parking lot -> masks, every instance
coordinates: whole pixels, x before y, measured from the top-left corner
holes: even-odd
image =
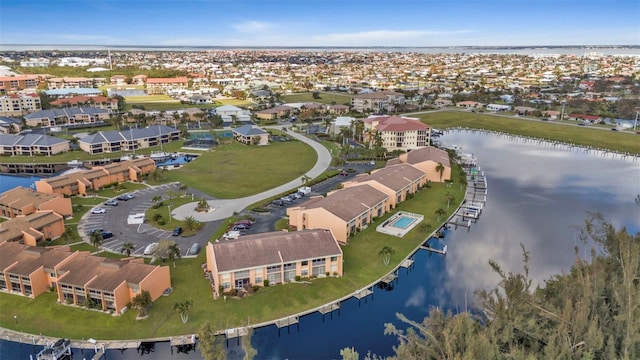
[[[188,237],[178,236],[172,236],[172,231],[155,228],[148,223],[133,225],[128,225],[127,218],[131,215],[143,213],[151,206],[153,197],[162,196],[169,190],[178,191],[178,184],[167,184],[152,188],[146,188],[131,192],[134,197],[127,201],[118,201],[118,206],[111,206],[105,205],[106,201],[97,206],[106,210],[105,214],[94,214],[90,212],[81,219],[78,229],[79,233],[84,235],[88,239],[89,234],[95,230],[103,230],[112,232],[114,236],[103,241],[102,246],[105,250],[116,253],[120,253],[123,243],[130,242],[135,246],[132,255],[142,256],[146,246],[162,239],[167,239],[176,241],[184,257],[193,243],[198,243],[202,250],[211,235],[223,221],[204,223],[203,229],[196,234]]]

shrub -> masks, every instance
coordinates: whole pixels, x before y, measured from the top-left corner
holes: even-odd
[[[330,272],[327,271],[325,274],[328,278],[330,276]]]
[[[224,287],[221,285],[219,285],[218,288],[218,292],[219,294],[223,294],[224,292]]]
[[[166,224],[166,220],[165,219],[161,217],[161,218],[157,220],[157,224],[160,225],[164,225]]]
[[[152,208],[155,209],[157,209],[161,207],[162,205],[163,207],[163,202],[161,201],[159,202],[158,202],[154,204],[153,204]]]
[[[257,292],[260,288],[260,286],[256,285],[254,285],[252,286],[253,292]]]
[[[301,282],[301,277],[297,275],[295,277],[295,281],[299,282],[300,280]]]
[[[269,285],[269,280],[265,280],[267,279],[263,280],[263,285],[266,287],[270,286]]]
[[[251,211],[259,213],[266,213],[270,211],[269,209],[263,206],[256,206],[251,209]]]
[[[237,289],[234,288],[230,290],[229,293],[230,296],[236,296],[237,294]]]

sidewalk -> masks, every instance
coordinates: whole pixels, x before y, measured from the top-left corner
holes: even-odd
[[[231,217],[236,212],[240,212],[250,205],[266,199],[297,188],[305,185],[300,177],[287,183],[261,193],[238,199],[210,200],[207,202],[214,210],[207,213],[199,213],[194,210],[196,202],[186,204],[172,210],[171,215],[174,219],[183,220],[189,216],[193,216],[197,220],[201,222],[210,222],[225,219]],[[330,167],[332,158],[330,152],[321,144],[303,135],[288,130],[287,134],[311,146],[316,152],[318,156],[316,164],[305,175],[313,179],[323,173]],[[268,126],[264,128],[281,129],[284,126]]]

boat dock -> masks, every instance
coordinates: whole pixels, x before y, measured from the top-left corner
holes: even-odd
[[[484,208],[487,198],[488,190],[487,181],[484,172],[478,167],[468,167],[463,168],[467,176],[467,188],[464,201],[447,222],[447,224],[457,227],[465,227],[469,229],[474,222],[479,218]]]
[[[430,246],[421,245],[420,248],[421,249],[434,253],[440,254],[446,256],[448,246],[446,244],[442,250],[430,247]]]

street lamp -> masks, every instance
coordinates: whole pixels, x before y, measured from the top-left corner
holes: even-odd
[[[172,220],[171,215],[171,205],[168,205],[169,215],[169,221],[170,221]]]

